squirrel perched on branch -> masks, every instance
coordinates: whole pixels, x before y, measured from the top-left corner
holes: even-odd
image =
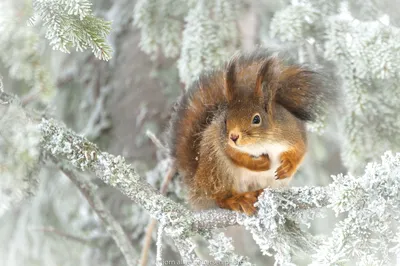
[[[286,65],[279,59],[259,50],[253,53],[234,56],[223,69],[203,74],[199,78],[179,100],[171,120],[171,156],[175,158],[178,171],[183,178],[189,190],[190,203],[196,208],[209,208],[214,206],[244,212],[250,216],[256,212],[254,204],[265,187],[275,188],[287,186],[301,163],[306,152],[307,139],[305,125],[308,120],[313,122],[333,94],[323,83],[322,75],[299,65]]]

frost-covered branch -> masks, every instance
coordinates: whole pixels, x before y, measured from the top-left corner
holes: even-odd
[[[93,172],[106,183],[115,187],[146,210],[154,218],[162,224],[164,233],[172,238],[182,257],[188,265],[199,265],[201,261],[195,251],[196,246],[191,238],[195,234],[202,234],[210,242],[212,254],[216,259],[229,258],[230,265],[243,265],[243,257],[234,255],[233,250],[227,246],[220,245],[223,236],[208,238],[210,230],[239,224],[249,230],[264,255],[274,255],[277,263],[287,265],[292,263],[292,258],[295,253],[313,255],[315,265],[332,265],[347,261],[351,262],[356,259],[363,265],[371,264],[375,265],[391,263],[396,255],[400,253],[399,237],[392,237],[398,235],[398,222],[400,218],[400,153],[394,155],[388,151],[382,158],[382,163],[372,163],[367,166],[364,175],[359,177],[339,175],[333,178],[333,183],[325,187],[309,187],[278,189],[266,189],[256,204],[259,210],[257,215],[250,217],[237,213],[224,210],[212,210],[195,213],[159,193],[139,176],[122,157],[113,155],[100,151],[97,146],[51,119],[41,119],[39,131],[41,138],[41,150],[59,160],[64,160],[79,170]],[[332,209],[338,214],[346,214],[346,218],[337,224],[331,237],[317,238],[300,228],[304,225],[309,225],[310,221],[323,214],[323,207]],[[12,103],[12,98],[0,92],[1,105],[6,106]],[[27,119],[25,115],[20,119]]]
[[[243,256],[237,255],[234,251],[234,247],[232,243],[232,238],[226,237],[223,232],[218,234],[214,233],[208,237],[210,254],[214,257],[216,261],[222,262],[228,265],[235,265],[248,266],[252,266],[255,264],[250,263],[248,258]]]
[[[42,147],[56,157],[61,159],[65,159],[74,166],[83,171],[88,170],[92,171],[106,183],[117,188],[124,194],[136,202],[149,212],[150,215],[158,220],[162,218],[167,213],[171,221],[181,222],[187,230],[194,232],[198,232],[205,229],[220,228],[238,224],[238,217],[245,217],[234,212],[221,210],[214,210],[206,211],[193,215],[192,212],[179,204],[174,202],[161,194],[148,184],[142,180],[140,176],[125,161],[123,157],[119,156],[115,156],[99,150],[94,144],[79,136],[70,130],[61,126],[53,120],[47,120],[43,119],[41,125],[41,130],[43,138]],[[327,204],[327,195],[322,188],[296,188],[279,191],[274,193],[282,194],[281,199],[288,198],[289,194],[293,200],[290,204],[300,209],[306,209],[320,207]],[[307,195],[310,197],[320,191],[320,198],[310,202],[306,201]],[[299,195],[305,195],[297,200],[296,199]]]
[[[43,119],[39,125],[41,137],[41,149],[46,153],[54,157],[58,160],[64,160],[76,168],[83,171],[92,171],[106,183],[117,188],[124,194],[144,208],[154,218],[163,224],[166,234],[174,239],[174,241],[178,247],[182,246],[181,254],[188,261],[192,261],[195,265],[199,260],[193,252],[194,245],[189,238],[194,234],[199,233],[203,233],[211,229],[221,228],[242,223],[248,219],[245,215],[223,210],[214,210],[201,212],[196,214],[177,203],[169,199],[158,192],[146,182],[142,180],[139,176],[122,157],[113,155],[100,151],[97,146],[51,119]],[[3,104],[8,105],[14,100],[3,92],[0,94]],[[299,206],[303,208],[315,207],[316,204],[307,204],[303,202],[299,202]],[[299,193],[299,190],[295,190],[295,194]]]
[[[381,157],[381,162],[370,163],[366,166],[364,175],[357,177],[350,175],[339,175],[334,177],[334,181],[330,186],[332,190],[332,195],[330,199],[330,207],[338,214],[347,214],[345,219],[336,225],[331,237],[320,246],[314,257],[314,265],[336,265],[346,261],[357,261],[358,265],[393,265],[396,258],[400,253],[399,239],[395,237],[399,232],[400,208],[400,153],[394,154],[387,152]]]
[[[72,131],[62,126],[54,120],[43,119],[40,126],[42,137],[42,148],[47,152],[58,159],[65,159],[73,166],[82,171],[92,171],[107,184],[117,188],[124,194],[147,210],[152,217],[159,218],[165,213],[172,214],[171,219],[180,219],[174,215],[180,216],[186,214],[187,210],[171,200],[163,196],[147,183],[143,181],[133,168],[125,162],[124,158],[120,156],[115,156],[99,150],[96,145],[88,141],[83,137],[79,136]]]
[[[78,51],[82,51],[90,48],[96,57],[108,61],[111,57],[112,49],[105,39],[111,29],[111,23],[102,19],[95,17],[92,12],[91,8],[92,4],[87,0],[33,0],[33,4],[35,15],[43,20],[44,25],[47,27],[46,38],[50,40],[50,45],[55,49],[69,54],[70,47],[74,47]]]
[[[294,225],[290,227],[285,226],[292,221],[294,214],[289,211],[299,210],[324,206],[327,202],[327,196],[323,188],[302,188],[277,191],[268,191],[264,194],[264,198],[273,195],[282,202],[265,201],[264,205],[260,205],[260,216],[250,217],[235,213],[222,211],[226,216],[218,214],[221,210],[209,211],[196,215],[182,206],[170,200],[159,193],[148,184],[141,180],[134,170],[126,163],[122,157],[116,157],[101,151],[93,144],[75,134],[71,131],[60,126],[54,120],[42,120],[41,127],[43,138],[43,147],[54,156],[67,159],[71,164],[80,169],[92,171],[106,183],[116,187],[123,193],[139,204],[150,213],[150,215],[165,225],[165,231],[168,236],[172,237],[184,260],[190,265],[196,265],[200,262],[194,252],[195,244],[189,239],[193,234],[201,233],[208,229],[240,224],[244,225],[259,239],[258,243],[267,255],[268,248],[273,248],[278,252],[286,251],[281,256],[287,259],[292,252],[292,245],[300,251],[310,251],[316,246],[311,237]],[[291,246],[290,237],[298,237]],[[283,234],[287,236],[281,244]],[[281,210],[279,206],[287,206]]]
[[[360,174],[367,162],[374,160],[387,150],[399,151],[400,147],[399,101],[400,59],[399,47],[400,29],[387,15],[383,16],[386,12],[379,9],[385,6],[392,9],[392,3],[379,1],[329,1],[306,0],[302,1],[291,1],[290,5],[274,14],[270,27],[270,34],[284,42],[294,44],[298,51],[299,60],[307,62],[314,61],[313,65],[319,64],[326,65],[328,61],[335,64],[336,74],[341,81],[343,90],[341,101],[342,108],[336,108],[335,113],[339,111],[343,162],[350,172]]]

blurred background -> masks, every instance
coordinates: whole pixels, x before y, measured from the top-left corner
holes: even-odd
[[[340,91],[340,101],[316,123],[309,125],[309,151],[304,164],[294,179],[293,186],[325,185],[331,182],[331,175],[342,173],[361,174],[367,162],[378,160],[385,150],[400,151],[400,90],[399,86],[400,60],[400,4],[398,0],[335,0],[331,1],[311,0],[286,1],[248,0],[187,0],[104,0],[90,1],[66,0],[60,1],[0,0],[0,73],[5,91],[19,95],[23,107],[57,119],[97,144],[102,150],[125,157],[146,181],[158,189],[169,167],[169,159],[163,150],[152,141],[152,135],[163,141],[173,105],[177,98],[202,71],[219,66],[237,50],[250,51],[258,47],[263,47],[283,54],[292,61],[312,66],[329,75],[333,86]],[[98,218],[74,184],[50,164],[37,169],[23,167],[24,157],[13,152],[17,146],[25,144],[20,138],[8,142],[4,134],[13,123],[1,117],[0,137],[0,265],[125,265],[124,258]],[[98,187],[97,192],[107,207],[124,228],[138,251],[142,248],[145,229],[149,221],[147,214],[130,200],[99,180],[88,176]],[[252,262],[267,266],[266,257],[261,255],[252,239],[241,228],[231,228],[225,232],[233,236],[238,253],[249,256]],[[315,221],[310,230],[315,234],[330,232],[336,219],[329,213],[325,219]],[[169,185],[168,196],[185,204],[185,192],[178,177]],[[165,259],[179,259],[174,247],[166,238]],[[149,265],[154,265],[155,247],[153,242],[149,256]],[[83,31],[90,24],[90,31]]]

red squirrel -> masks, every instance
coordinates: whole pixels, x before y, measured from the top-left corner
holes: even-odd
[[[178,101],[171,119],[170,131],[171,145],[171,156],[175,159],[177,169],[189,190],[189,201],[193,207],[202,209],[216,206],[242,212],[252,216],[256,211],[254,204],[265,187],[275,188],[287,186],[301,163],[306,152],[307,140],[305,123],[316,119],[323,104],[329,98],[330,92],[324,85],[320,74],[302,66],[294,65],[286,65],[279,59],[259,50],[249,54],[237,54],[223,68],[202,74],[198,79]]]

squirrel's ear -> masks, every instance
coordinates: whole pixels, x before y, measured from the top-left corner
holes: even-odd
[[[234,56],[228,63],[226,67],[224,78],[225,93],[228,100],[228,102],[234,99],[234,89],[236,70],[236,56]]]
[[[277,88],[277,83],[279,75],[279,63],[275,58],[271,57],[262,61],[257,74],[255,89],[254,91],[256,96],[262,98],[264,95],[263,85],[265,81],[268,85],[268,94],[271,90],[275,92]],[[270,96],[274,96],[274,93],[273,94]]]
[[[325,82],[326,78],[322,74],[300,66],[289,66],[284,68],[279,78],[279,89],[276,96],[277,102],[283,106],[289,111],[301,120],[310,121],[315,121],[319,113],[323,112],[325,106],[330,101],[335,99],[335,91],[327,87],[329,83]]]
[[[269,57],[262,62],[258,71],[256,80],[255,91],[255,95],[260,99],[262,99],[264,105],[267,112],[270,125],[273,125],[274,121],[273,117],[274,117],[273,111],[274,111],[275,98],[278,88],[279,83],[280,64],[278,60],[273,57]],[[263,87],[266,86],[266,88]],[[266,93],[266,95],[263,94]]]

